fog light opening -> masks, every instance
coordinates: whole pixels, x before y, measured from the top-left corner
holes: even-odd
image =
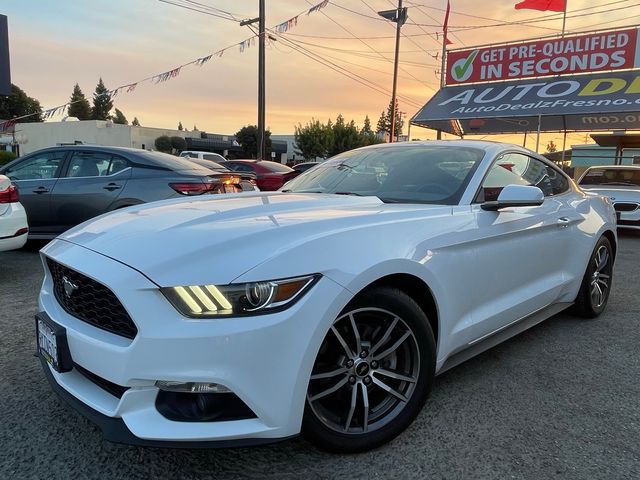
[[[156,386],[163,391],[182,393],[231,393],[230,389],[223,385],[214,383],[198,382],[188,382],[166,381],[158,380],[160,381],[156,381]]]

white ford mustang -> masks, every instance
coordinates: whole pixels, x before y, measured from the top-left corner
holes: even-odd
[[[39,299],[40,311],[36,318],[38,349],[46,375],[54,389],[74,407],[99,425],[108,440],[141,445],[214,446],[259,444],[302,434],[321,448],[343,452],[367,450],[387,442],[408,426],[424,405],[436,375],[568,307],[584,317],[597,317],[605,308],[610,292],[617,240],[615,211],[607,198],[583,193],[560,169],[530,151],[512,145],[472,141],[400,143],[368,147],[341,154],[289,182],[280,193],[250,193],[171,200],[132,207],[93,219],[65,233],[41,250],[46,274]]]

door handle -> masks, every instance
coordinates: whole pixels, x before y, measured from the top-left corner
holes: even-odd
[[[571,222],[571,219],[567,217],[561,217],[557,219],[557,224],[560,228],[564,228],[568,227]]]
[[[102,188],[106,189],[104,190],[113,191],[121,188],[121,186],[114,183],[111,183]]]
[[[51,191],[46,188],[47,187],[39,187],[38,189],[34,190],[33,189],[33,193],[39,194],[48,193]]]

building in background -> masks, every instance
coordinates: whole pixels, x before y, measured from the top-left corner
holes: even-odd
[[[161,136],[177,136],[185,139],[188,150],[198,150],[218,153],[222,155],[237,158],[246,157],[233,135],[212,134],[196,130],[191,131],[116,124],[110,121],[93,120],[79,121],[71,118],[61,122],[17,123],[7,132],[0,137],[0,150],[15,150],[21,156],[40,149],[63,144],[73,144],[77,143],[136,148],[150,150],[155,150],[155,140]],[[274,139],[272,141],[273,161],[287,162],[288,143],[284,141]]]

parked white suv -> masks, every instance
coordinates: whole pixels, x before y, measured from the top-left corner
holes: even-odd
[[[11,182],[8,177],[0,174],[0,252],[20,248],[24,245],[27,239],[28,229],[26,212],[23,207],[19,202],[19,197],[17,188]]]
[[[183,151],[180,153],[180,157],[201,159],[214,161],[215,162],[224,162],[226,159],[221,155],[216,153],[201,151]]]

